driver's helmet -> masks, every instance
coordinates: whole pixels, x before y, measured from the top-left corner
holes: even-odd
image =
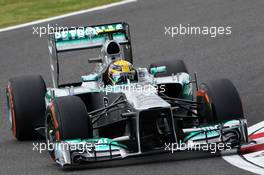
[[[111,83],[111,84],[116,85],[121,84],[125,84],[129,82],[132,82],[136,80],[136,71],[131,63],[125,60],[121,59],[115,61],[109,65],[108,73],[108,77]]]

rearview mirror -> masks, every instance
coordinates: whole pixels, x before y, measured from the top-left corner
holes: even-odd
[[[159,66],[157,67],[153,67],[150,69],[150,73],[153,75],[157,75],[155,74],[166,72],[166,66]]]

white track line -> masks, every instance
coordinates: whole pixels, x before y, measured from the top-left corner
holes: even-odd
[[[122,0],[124,1],[109,4],[92,8],[84,10],[74,12],[65,14],[63,15],[52,17],[44,19],[38,20],[31,22],[18,25],[4,28],[0,29],[0,32],[8,31],[25,27],[37,24],[51,21],[68,17],[82,14],[95,11],[101,10],[125,4],[133,2],[135,2],[138,0]]]
[[[248,128],[248,133],[249,135],[256,131],[257,130],[263,127],[264,125],[264,121],[261,122],[256,124]]]
[[[226,161],[234,166],[235,166],[241,169],[252,172],[256,174],[262,175],[264,174],[264,170],[261,168],[253,165],[246,161],[238,155],[234,155],[230,156],[223,156],[222,158]]]

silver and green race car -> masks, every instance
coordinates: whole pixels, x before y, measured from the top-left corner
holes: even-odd
[[[129,26],[126,22],[90,26],[59,31],[49,35],[49,44],[50,64],[52,76],[52,87],[47,88],[43,79],[40,75],[30,75],[11,78],[8,83],[6,91],[7,97],[8,111],[14,137],[21,141],[37,139],[44,136],[48,145],[49,152],[53,160],[63,167],[77,165],[84,163],[117,159],[124,159],[129,157],[160,152],[170,154],[171,150],[184,151],[188,148],[194,149],[202,145],[215,145],[224,144],[223,149],[237,147],[248,142],[247,129],[247,123],[244,117],[241,101],[238,92],[232,83],[227,79],[212,80],[198,86],[197,75],[192,78],[182,60],[161,61],[151,63],[147,66],[134,68],[136,77],[130,82],[129,77],[125,77],[126,81],[120,84],[111,84],[107,79],[110,65],[117,60],[125,60],[133,65],[133,59]],[[82,75],[80,83],[60,84],[59,55],[63,52],[95,48],[101,48],[99,56],[88,60],[91,64],[96,64],[93,72],[87,75]],[[175,149],[169,146],[180,146],[185,145],[185,149]]]

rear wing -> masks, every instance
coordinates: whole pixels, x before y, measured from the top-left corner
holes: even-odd
[[[132,53],[129,26],[126,22],[120,22],[118,23],[105,24],[90,26],[82,27],[66,28],[62,28],[61,30],[53,32],[49,32],[53,34],[48,34],[50,59],[52,76],[53,85],[55,88],[59,86],[59,65],[58,56],[60,52],[74,51],[77,50],[86,49],[99,48],[103,46],[108,40],[114,40],[119,43],[122,48],[124,57],[133,64]]]
[[[55,43],[53,43],[57,52],[67,51],[71,50],[86,49],[98,47],[102,47],[103,44],[108,40],[113,39],[117,41],[120,45],[130,43],[130,40],[129,27],[127,23],[114,23],[112,24],[106,24],[93,26],[81,27],[73,28],[67,29],[69,28],[65,28],[50,35],[49,36],[49,40],[53,41]]]

